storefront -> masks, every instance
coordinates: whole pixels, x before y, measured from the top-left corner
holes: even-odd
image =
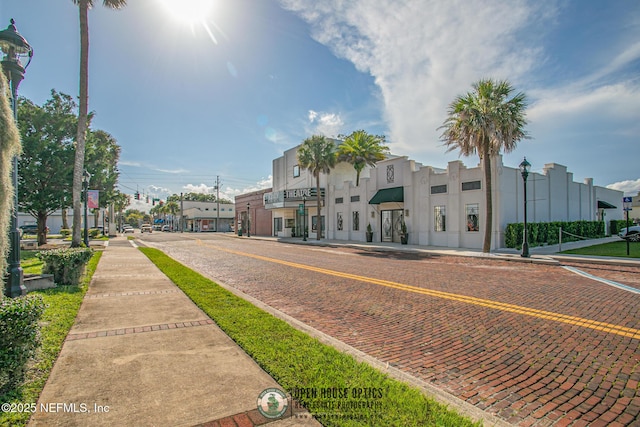
[[[305,229],[308,237],[315,238],[318,230],[317,213],[317,188],[298,188],[296,189],[275,191],[264,194],[264,208],[270,210],[273,222],[273,235],[280,237],[302,237]],[[321,221],[323,232],[322,236],[325,236],[326,225],[325,216],[321,214]],[[324,188],[320,188],[321,205],[324,205],[325,192]]]

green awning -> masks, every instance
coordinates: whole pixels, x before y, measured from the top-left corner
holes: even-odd
[[[598,199],[597,204],[598,209],[616,209],[616,206],[610,204],[610,203],[603,201],[599,200]]]
[[[396,187],[394,188],[382,189],[377,192],[374,196],[369,202],[369,204],[379,204],[389,202],[404,202],[404,187]]]

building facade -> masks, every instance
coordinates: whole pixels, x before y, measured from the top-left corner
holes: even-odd
[[[228,232],[233,230],[233,226],[235,215],[235,206],[230,204],[211,202],[189,201],[180,202],[184,227],[184,231],[197,232]],[[180,216],[179,212],[176,216]]]
[[[485,223],[485,193],[484,172],[481,166],[468,168],[460,161],[450,161],[446,169],[424,166],[405,156],[393,156],[362,172],[359,185],[355,186],[355,172],[351,164],[339,163],[329,174],[320,176],[321,198],[321,218],[317,217],[316,185],[314,177],[307,171],[300,168],[297,161],[297,146],[273,161],[273,190],[264,194],[264,207],[271,212],[274,235],[283,237],[302,236],[302,231],[307,228],[311,239],[316,237],[318,221],[323,222],[324,238],[350,241],[366,241],[367,226],[372,229],[374,242],[400,242],[403,222],[406,226],[409,244],[461,248],[482,248]],[[593,185],[593,180],[589,178],[580,183],[574,181],[566,166],[551,163],[545,165],[542,173],[530,173],[527,182],[527,218],[529,222],[601,220],[623,219],[622,192]],[[500,155],[492,160],[493,208],[492,249],[504,247],[506,224],[523,221],[524,211],[523,181],[519,168],[505,166]]]
[[[264,194],[269,193],[273,190],[270,188],[240,195],[235,197],[236,217],[235,228],[246,236],[248,230],[250,235],[261,236],[273,236],[272,219],[271,211],[266,210],[263,202]]]

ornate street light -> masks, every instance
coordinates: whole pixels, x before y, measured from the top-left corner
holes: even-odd
[[[526,156],[519,166],[523,180],[524,188],[524,222],[522,254],[520,255],[523,257],[530,257],[528,243],[527,220],[527,180],[531,164],[527,161]]]
[[[248,201],[247,206],[247,237],[250,237],[250,204]]]
[[[17,99],[18,87],[24,77],[25,72],[33,56],[33,50],[25,38],[20,35],[15,26],[15,22],[12,18],[10,24],[5,30],[0,31],[0,49],[4,55],[1,64],[9,85],[11,98],[11,105],[15,120],[17,123]],[[10,234],[10,247],[8,263],[9,279],[5,285],[5,295],[15,297],[26,294],[26,289],[24,285],[23,271],[20,265],[20,234],[18,228],[18,156],[14,156],[13,161],[12,179],[14,190],[14,204],[12,212]],[[28,58],[26,65],[22,65],[22,59]]]

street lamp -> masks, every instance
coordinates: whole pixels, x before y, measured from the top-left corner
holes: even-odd
[[[4,55],[1,64],[10,88],[11,103],[14,119],[17,124],[17,99],[18,87],[22,80],[33,55],[33,49],[26,40],[18,32],[15,26],[15,21],[11,18],[10,25],[4,30],[0,31],[0,49]],[[4,292],[6,296],[15,297],[26,294],[23,271],[20,265],[20,236],[18,228],[18,155],[13,157],[12,181],[14,189],[14,199],[10,229],[10,246],[8,263],[9,279],[6,283]],[[29,58],[24,68],[21,62],[25,58]]]
[[[303,195],[303,232],[302,230],[303,236],[303,241],[307,241],[306,224],[306,195]]]
[[[89,247],[88,224],[88,215],[87,211],[88,195],[88,186],[89,180],[91,176],[86,169],[85,171],[84,169],[83,178],[84,202],[84,243],[86,247]]]
[[[247,237],[250,237],[250,204],[248,201],[247,206]]]
[[[524,190],[524,231],[522,251],[521,257],[529,257],[528,235],[527,228],[527,185],[526,185],[529,172],[531,165],[526,159],[526,156],[519,166],[523,180]]]

